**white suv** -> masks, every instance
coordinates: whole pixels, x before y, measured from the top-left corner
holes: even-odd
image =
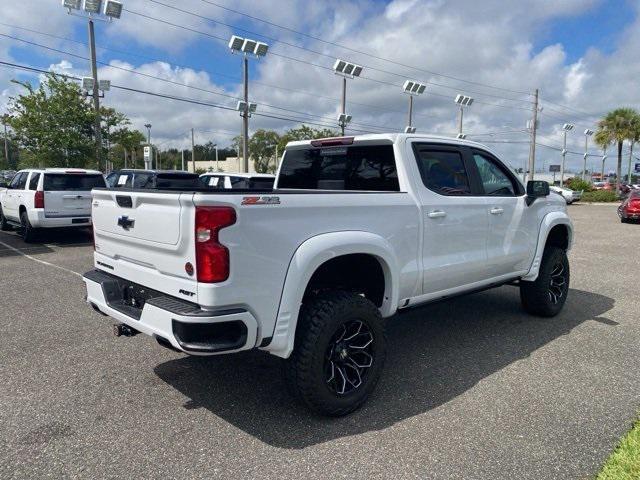
[[[28,242],[32,241],[38,229],[53,228],[87,227],[91,225],[91,190],[96,187],[105,187],[105,180],[100,171],[77,169],[55,169],[31,169],[19,171],[5,190],[0,191],[0,230],[6,231],[15,226],[19,228],[24,240]]]

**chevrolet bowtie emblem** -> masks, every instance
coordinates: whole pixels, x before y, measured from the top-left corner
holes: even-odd
[[[128,230],[134,226],[135,220],[127,218],[129,217],[127,216],[123,216],[119,218],[118,219],[117,225],[123,228],[124,230]]]

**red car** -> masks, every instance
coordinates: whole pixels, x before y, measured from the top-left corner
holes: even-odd
[[[618,208],[618,214],[620,218],[622,223],[627,223],[632,220],[636,221],[640,220],[640,191],[636,190],[632,190],[625,200]]]

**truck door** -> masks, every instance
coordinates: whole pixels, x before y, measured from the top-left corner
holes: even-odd
[[[412,146],[421,181],[415,182],[420,199],[423,219],[423,294],[429,294],[470,284],[487,279],[486,255],[486,242],[488,226],[487,199],[477,192],[477,183],[473,183],[469,173],[471,166],[467,147],[462,146],[415,142]]]
[[[498,277],[528,270],[534,253],[537,240],[537,215],[532,215],[526,203],[525,189],[504,164],[488,152],[478,149],[472,149],[473,163],[486,198],[489,202],[487,210],[489,226],[487,240],[487,266],[490,277]]]
[[[22,194],[20,190],[24,189],[29,173],[27,172],[19,172],[12,180],[5,194],[4,211],[5,217],[13,220],[18,222],[19,218],[18,212],[20,199]]]

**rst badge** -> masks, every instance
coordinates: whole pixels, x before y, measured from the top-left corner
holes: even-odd
[[[280,204],[280,199],[276,196],[265,196],[261,197],[257,196],[253,196],[249,197],[243,197],[241,205],[275,205]]]

